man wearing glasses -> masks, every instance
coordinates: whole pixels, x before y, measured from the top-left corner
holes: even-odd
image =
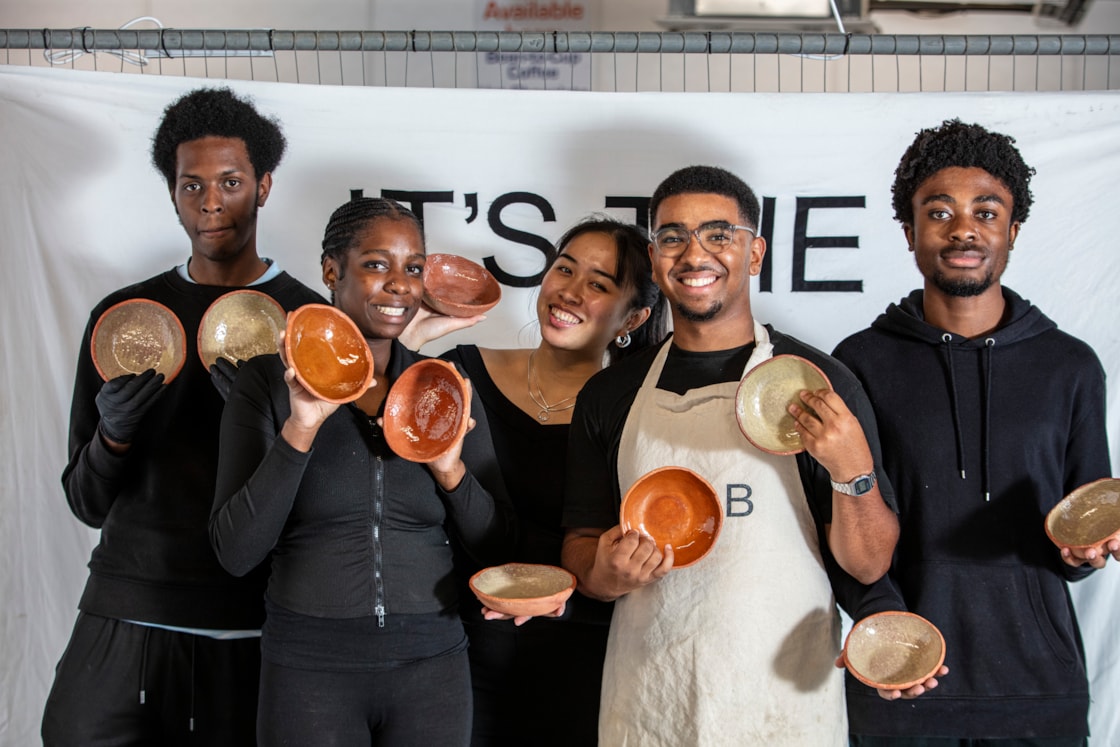
[[[882,577],[889,566],[898,531],[893,494],[881,478],[878,440],[870,406],[855,377],[834,359],[753,319],[749,280],[760,271],[766,245],[756,234],[760,204],[750,187],[719,167],[692,166],[673,173],[656,189],[650,203],[653,275],[670,303],[675,334],[660,347],[618,363],[592,378],[580,393],[572,423],[566,491],[563,563],[577,575],[581,593],[602,600],[616,600],[604,672],[599,733],[600,745],[843,745],[847,739],[842,676],[834,667],[841,632],[830,580],[845,597]],[[713,484],[724,507],[723,529],[711,552],[696,564],[673,572],[673,548],[617,525],[622,494],[643,474],[663,466],[688,467]],[[835,390],[803,391],[802,405],[789,408],[808,453],[780,456],[757,450],[740,434],[734,412],[739,379],[754,367],[782,353],[808,358],[827,374]]]

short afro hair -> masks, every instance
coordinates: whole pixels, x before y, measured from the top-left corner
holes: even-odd
[[[741,215],[752,229],[757,229],[760,215],[759,201],[751,188],[737,176],[719,167],[694,165],[677,170],[661,182],[654,192],[649,205],[650,230],[656,230],[653,222],[660,204],[667,198],[682,194],[716,194],[736,200]]]
[[[980,125],[963,123],[958,119],[946,120],[938,127],[921,130],[904,154],[895,172],[895,180],[892,187],[892,201],[896,220],[904,224],[914,224],[912,197],[925,180],[942,169],[954,167],[982,169],[1001,181],[1013,197],[1011,221],[1020,223],[1026,220],[1032,203],[1029,181],[1036,171],[1025,163],[1012,137],[989,131]]]
[[[257,179],[276,168],[285,153],[287,144],[277,119],[262,116],[248,99],[239,97],[227,88],[201,88],[191,91],[166,107],[159,126],[152,139],[152,162],[173,189],[176,172],[177,149],[180,144],[209,136],[237,138],[244,142]]]

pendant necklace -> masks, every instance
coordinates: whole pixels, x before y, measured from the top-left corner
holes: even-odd
[[[533,360],[536,350],[532,350],[528,357],[527,366],[527,386],[529,397],[536,406],[540,408],[536,417],[542,423],[548,421],[552,413],[564,411],[574,407],[577,394],[550,405],[545,398],[538,384],[534,389]]]

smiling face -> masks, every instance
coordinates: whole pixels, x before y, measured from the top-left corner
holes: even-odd
[[[257,179],[244,142],[238,138],[208,136],[179,144],[176,153],[176,173],[171,196],[181,223],[189,236],[192,246],[192,261],[228,265],[257,261],[256,240],[257,209],[265,204],[271,185],[271,175],[267,173]]]
[[[425,251],[422,237],[415,223],[406,219],[380,217],[367,222],[355,235],[342,263],[329,256],[323,260],[323,281],[334,294],[334,305],[350,316],[368,340],[395,339],[414,316],[420,307],[423,289],[422,274],[425,262]]]
[[[637,326],[641,313],[632,309],[635,289],[620,287],[617,282],[618,250],[615,240],[608,234],[597,232],[579,234],[566,245],[543,277],[537,303],[537,314],[543,339],[554,347],[567,350],[581,350],[601,354],[612,339]]]
[[[903,226],[910,249],[924,278],[927,293],[959,298],[980,296],[987,293],[1000,294],[999,281],[1006,267],[1020,224],[1011,220],[1013,201],[1011,193],[1001,181],[981,168],[950,167],[938,171],[922,182],[912,197],[914,223]]]
[[[682,254],[675,258],[663,258],[654,246],[649,246],[654,278],[668,300],[673,311],[674,326],[679,340],[683,331],[717,325],[740,326],[752,319],[750,309],[750,276],[760,273],[766,246],[764,239],[752,236],[748,231],[736,231],[733,243],[718,254],[709,253],[692,235]],[[654,217],[654,232],[670,226],[691,231],[703,225],[720,222],[732,225],[747,224],[734,199],[723,195],[706,193],[685,193],[666,198],[660,204]],[[746,323],[748,339],[753,338],[753,326]]]

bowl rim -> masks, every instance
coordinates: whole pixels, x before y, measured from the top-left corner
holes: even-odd
[[[623,532],[637,528],[633,526],[627,516],[627,507],[632,504],[634,493],[641,484],[661,473],[672,471],[684,474],[696,480],[706,489],[705,493],[715,508],[714,513],[716,524],[707,548],[699,555],[686,563],[678,563],[674,560],[673,570],[685,568],[696,564],[710,553],[714,547],[721,533],[724,521],[723,506],[720,502],[718,494],[711,482],[694,470],[686,467],[675,465],[666,465],[649,471],[640,476],[627,490],[621,502],[619,512],[619,523]]]
[[[768,365],[784,359],[792,359],[805,365],[813,370],[821,376],[830,389],[834,390],[831,380],[820,367],[804,356],[788,353],[782,353],[763,361],[747,372],[740,381],[736,389],[734,404],[736,421],[740,431],[747,440],[756,448],[766,453],[781,456],[795,455],[805,451],[804,444],[800,448],[776,450],[763,445],[754,438],[745,426],[740,411],[740,401],[745,394],[744,389],[751,377]]]
[[[502,295],[501,282],[482,264],[462,255],[446,252],[427,253],[422,277],[423,288],[422,297],[423,303],[437,312],[452,316],[472,316],[484,313],[492,309],[501,301]],[[474,269],[494,291],[494,300],[479,304],[466,304],[444,300],[434,296],[430,291],[427,279],[435,273],[434,268],[442,262],[452,263]],[[460,314],[451,313],[450,309],[463,310]]]
[[[196,336],[196,350],[203,367],[209,370],[209,366],[203,353],[203,331],[211,314],[215,312],[218,305],[233,296],[238,295],[249,295],[262,297],[269,302],[278,311],[281,318],[285,320],[284,329],[287,323],[286,314],[282,305],[273,297],[261,291],[250,288],[241,288],[229,291],[216,298],[207,308],[200,319]]]
[[[517,561],[512,561],[483,568],[471,575],[468,584],[473,593],[495,599],[508,599],[512,601],[527,602],[546,599],[568,592],[573,592],[577,584],[577,579],[572,572],[558,565],[542,563],[533,563]],[[534,597],[520,597],[516,598],[500,597],[481,590],[477,585],[477,580],[484,574],[491,571],[504,569],[509,567],[525,567],[542,568],[561,572],[569,577],[570,582],[568,586],[550,594]]]
[[[391,418],[390,411],[394,398],[403,396],[397,387],[401,381],[418,376],[423,368],[433,367],[450,373],[466,404],[469,400],[469,391],[465,380],[454,364],[439,358],[422,358],[409,365],[393,382],[385,396],[383,407],[383,433],[387,444],[394,454],[408,461],[421,464],[426,464],[436,461],[450,450],[456,442],[464,438],[469,424],[469,418],[460,416],[455,435],[450,441],[448,446],[432,457],[416,458],[402,454],[397,448],[398,443],[396,430],[389,427]]]
[[[96,352],[96,344],[104,323],[111,313],[122,307],[137,304],[146,304],[157,308],[173,321],[178,331],[178,362],[170,373],[165,375],[163,384],[168,384],[176,378],[182,370],[185,364],[187,356],[187,341],[185,329],[177,314],[166,305],[156,300],[140,297],[123,300],[113,304],[103,311],[95,323],[90,336],[90,344],[89,348],[92,361],[100,377],[105,381],[110,380],[99,362]]]
[[[946,645],[944,637],[938,626],[923,616],[907,610],[886,610],[866,616],[854,622],[845,639],[842,651],[846,669],[860,682],[875,689],[896,690],[906,690],[935,676],[943,664],[946,653]],[[849,645],[857,629],[867,622],[878,618],[891,617],[907,617],[921,621],[926,626],[935,633],[939,644],[939,655],[936,663],[926,675],[920,678],[896,684],[888,684],[874,681],[860,673],[848,658]]]
[[[1060,508],[1066,501],[1083,492],[1087,492],[1092,488],[1102,483],[1115,483],[1120,489],[1120,478],[1112,477],[1103,477],[1086,483],[1072,490],[1064,496],[1047,512],[1043,522],[1045,532],[1053,544],[1060,548],[1083,551],[1094,548],[1100,547],[1115,537],[1120,537],[1120,527],[1102,539],[1092,543],[1072,545],[1060,541],[1052,532],[1051,523],[1052,517],[1056,517]]]
[[[304,388],[315,397],[327,403],[343,405],[356,400],[366,393],[374,375],[374,359],[364,335],[350,316],[340,309],[332,305],[317,303],[308,303],[288,312],[285,328],[284,349],[286,365],[294,370],[295,377]],[[325,396],[307,382],[292,358],[292,332],[299,318],[312,310],[330,313],[353,333],[363,344],[359,346],[367,363],[367,370],[361,384],[356,389],[356,393],[340,398],[331,398]]]

